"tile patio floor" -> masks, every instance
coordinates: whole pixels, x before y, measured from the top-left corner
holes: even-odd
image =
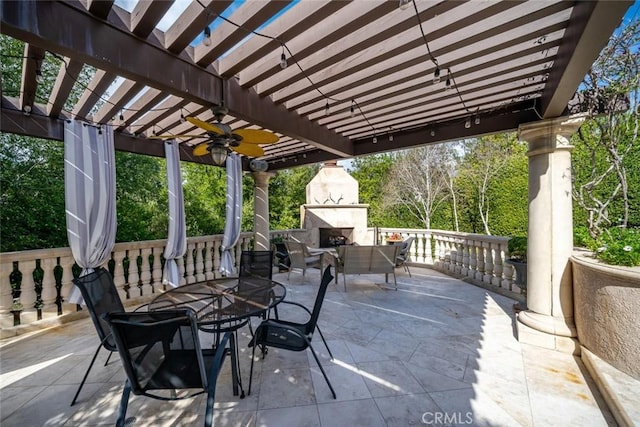
[[[311,355],[270,349],[266,359],[256,362],[252,394],[244,399],[232,396],[229,358],[218,382],[214,426],[407,426],[432,425],[527,426],[589,426],[616,425],[580,360],[571,356],[521,344],[514,337],[514,316],[510,299],[428,269],[412,268],[412,278],[398,269],[398,292],[379,289],[374,282],[383,280],[382,276],[348,276],[348,293],[340,286],[330,285],[319,320],[336,360],[330,362],[318,335],[314,343],[339,398],[334,400]],[[68,406],[99,341],[88,318],[36,336],[0,344],[0,424],[4,426],[106,426],[115,424],[124,376],[116,355],[107,367],[103,367],[107,352],[102,351],[75,407]],[[204,399],[200,397],[180,402],[163,402],[133,395],[127,416],[136,418],[135,426],[190,426],[203,424]],[[308,272],[303,284],[301,274],[276,274],[274,278],[288,284],[287,298],[312,306],[320,277],[318,270]],[[248,330],[240,330],[242,377],[247,387],[249,372]],[[279,316],[288,318],[283,307]]]

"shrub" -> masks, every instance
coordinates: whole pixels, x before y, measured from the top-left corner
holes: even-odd
[[[508,242],[508,250],[510,259],[518,260],[526,262],[527,252],[527,237],[523,236],[517,236],[511,238]]]
[[[614,228],[616,227],[607,230],[603,233],[589,245],[589,248],[594,251],[595,256],[601,261],[611,265],[634,266],[640,266],[640,229]]]

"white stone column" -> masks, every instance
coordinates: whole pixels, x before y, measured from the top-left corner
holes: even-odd
[[[579,127],[584,120],[584,115],[551,119],[520,126],[518,138],[529,143],[529,196],[527,270],[527,300],[528,310],[518,313],[518,341],[565,352],[579,353],[573,314],[572,274],[569,259],[573,250],[571,155],[570,137]]]
[[[253,172],[252,174],[254,181],[254,227],[255,239],[254,250],[270,250],[269,227],[269,197],[268,186],[269,178],[275,173],[265,172]]]

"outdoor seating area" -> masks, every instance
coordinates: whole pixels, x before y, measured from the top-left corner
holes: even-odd
[[[232,364],[225,360],[216,384],[213,426],[351,425],[392,426],[443,424],[446,416],[449,424],[500,425],[616,425],[591,379],[587,379],[580,358],[518,342],[514,335],[513,300],[426,268],[412,266],[412,276],[398,272],[398,291],[382,291],[374,284],[375,277],[355,276],[348,293],[331,281],[317,322],[334,357],[332,361],[324,345],[314,340],[314,347],[337,396],[335,400],[310,350],[298,352],[270,347],[264,359],[256,351],[251,394],[242,398],[233,394]],[[101,352],[80,396],[75,406],[68,405],[100,340],[89,317],[32,335],[2,341],[0,424],[6,426],[80,425],[84,426],[115,425],[126,375],[115,353],[110,363],[103,367],[108,352]],[[164,402],[141,396],[131,396],[126,416],[135,426],[202,425],[205,419],[206,394],[188,400]],[[274,280],[286,285],[286,300],[313,307],[321,279],[320,270],[310,269],[303,284],[295,272],[288,282],[286,272],[272,274]],[[250,331],[247,326],[238,330],[239,365],[243,381],[248,382],[251,362]],[[210,334],[200,333],[202,348],[211,348]],[[306,322],[309,314],[300,309],[300,315],[286,320]],[[254,329],[263,321],[253,317]]]

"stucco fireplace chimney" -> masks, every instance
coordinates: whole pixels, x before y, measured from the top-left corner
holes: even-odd
[[[326,162],[321,168],[314,178],[306,185],[306,203],[301,206],[301,227],[307,230],[308,238],[307,244],[312,247],[325,247],[343,244],[370,244],[371,237],[368,232],[367,223],[368,204],[359,204],[359,186],[357,181],[335,162]]]

